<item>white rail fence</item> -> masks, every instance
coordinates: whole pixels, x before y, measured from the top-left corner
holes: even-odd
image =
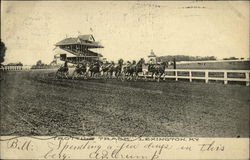
[[[1,70],[9,71],[22,70],[27,70],[31,69],[31,66],[6,66],[8,65],[4,66],[3,68],[3,65],[0,69]]]
[[[248,87],[250,83],[250,78],[249,80],[250,74],[250,70],[209,70],[181,69],[166,69],[163,77],[164,79],[167,78],[175,79],[177,81],[180,79],[187,79],[191,82],[194,80],[204,80],[206,84],[207,83],[210,81],[224,81],[224,84],[228,84],[229,81],[234,82],[245,82]],[[32,68],[29,66],[3,66],[5,67],[0,69],[3,70],[28,70]],[[151,78],[150,74],[146,76]],[[170,75],[168,74],[171,73]]]
[[[194,80],[205,80],[205,83],[208,83],[210,81],[224,81],[224,84],[228,84],[229,81],[240,82],[245,82],[248,87],[250,83],[249,74],[250,74],[250,70],[201,70],[173,69],[167,69],[166,68],[165,73],[163,78],[173,78],[177,81],[180,79],[187,79],[191,82]],[[171,71],[173,75],[168,75],[168,73],[171,73]]]

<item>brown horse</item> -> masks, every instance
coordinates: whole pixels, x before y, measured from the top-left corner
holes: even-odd
[[[96,76],[100,75],[101,67],[101,65],[99,61],[97,61],[95,62],[90,64],[89,70],[90,74],[90,77],[98,77]]]
[[[68,78],[69,73],[69,69],[67,63],[67,61],[65,61],[64,65],[59,68],[56,73],[56,78],[64,78],[64,77]]]
[[[148,71],[151,72],[152,72],[152,79],[154,76],[154,80],[156,76],[158,78],[157,81],[159,82],[162,75],[164,75],[165,72],[165,69],[168,68],[168,64],[167,62],[163,62],[160,64],[152,64],[148,66]],[[164,76],[164,80],[165,80],[165,76]]]
[[[119,79],[123,80],[122,72],[123,68],[123,59],[121,59],[118,61],[118,65],[114,67],[115,76],[118,80]]]
[[[77,65],[72,75],[72,79],[74,79],[78,77],[78,76],[82,76],[83,75],[86,79],[87,77],[87,63],[85,62],[81,64],[79,64]]]
[[[137,80],[139,76],[139,73],[142,72],[143,72],[143,66],[145,62],[144,59],[141,59],[137,64],[136,61],[132,61],[134,62],[132,64],[127,66],[128,67],[124,67],[124,72],[126,76],[128,76],[127,80],[128,79],[133,80],[131,79]]]

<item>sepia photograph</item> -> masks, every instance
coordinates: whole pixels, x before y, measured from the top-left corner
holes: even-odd
[[[132,138],[143,141],[149,140],[158,141],[157,137],[168,138],[179,137],[178,141],[188,137],[209,138],[230,138],[249,141],[250,64],[249,45],[249,1],[96,1],[1,1],[0,107],[1,105],[0,120],[1,147],[3,150],[5,141],[11,140],[5,137],[91,137],[105,137],[126,139]],[[149,156],[115,156],[98,158],[97,149],[95,159],[164,159],[159,157],[163,147]],[[7,149],[17,149],[19,144],[22,149],[30,147],[28,141],[21,145],[21,140],[7,142]],[[51,150],[41,157],[47,159],[69,159],[73,157],[60,155],[49,157]],[[221,144],[211,149],[216,142],[212,141],[206,150],[224,150]],[[59,140],[58,146],[62,145],[64,141]],[[203,151],[205,145],[199,144]],[[93,153],[88,158],[92,159]]]

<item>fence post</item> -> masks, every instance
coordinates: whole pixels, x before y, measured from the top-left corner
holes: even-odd
[[[224,84],[228,84],[227,75],[227,71],[224,71]]]
[[[249,86],[250,85],[249,78],[249,72],[245,72],[246,82],[246,86]]]
[[[175,80],[178,81],[178,72],[179,71],[175,70],[175,78],[176,76]]]
[[[190,69],[189,74],[189,81],[192,82],[192,73]]]
[[[208,77],[208,71],[205,71],[205,83],[208,83],[208,79],[209,75]]]

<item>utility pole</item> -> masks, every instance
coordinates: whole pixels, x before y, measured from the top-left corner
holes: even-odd
[[[173,61],[174,69],[176,69],[176,59],[174,57]]]

